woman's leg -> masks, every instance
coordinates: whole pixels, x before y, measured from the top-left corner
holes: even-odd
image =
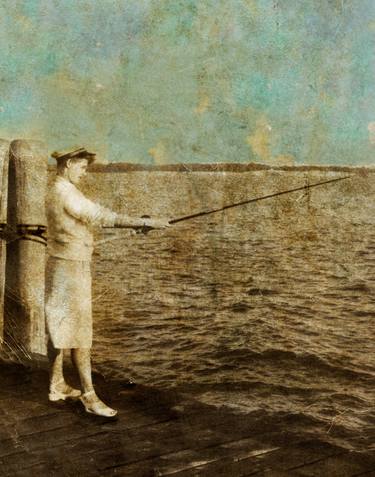
[[[63,371],[64,349],[54,349],[51,342],[48,345],[48,355],[50,363],[50,373],[49,396],[49,401],[55,401],[64,400],[68,398],[78,398],[82,393],[78,390],[73,388],[66,383],[64,377]]]
[[[64,382],[63,369],[63,349],[55,349],[49,340],[47,349],[48,357],[50,365],[50,385],[52,386],[62,382]]]
[[[78,348],[76,349],[72,349],[72,357],[80,377],[83,394],[80,398],[87,412],[107,417],[114,417],[118,412],[109,407],[99,399],[95,392],[92,381],[91,362],[91,349],[87,348]]]
[[[76,349],[72,349],[72,358],[75,365],[79,374],[82,390],[84,394],[93,390],[92,378],[91,363],[91,348],[78,348]]]

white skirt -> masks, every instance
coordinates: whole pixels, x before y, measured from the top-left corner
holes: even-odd
[[[46,268],[46,290],[45,311],[47,327],[50,338],[54,348],[59,349],[86,348],[91,348],[92,344],[92,310],[91,287],[91,275],[90,262],[69,260],[55,257],[48,257]]]

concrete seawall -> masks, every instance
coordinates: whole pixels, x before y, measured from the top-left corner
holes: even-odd
[[[305,219],[310,220],[317,216],[334,215],[338,220],[368,222],[375,216],[375,182],[371,170],[355,169],[350,173],[336,168],[332,170],[259,170],[240,172],[224,171],[220,172],[206,171],[181,172],[163,171],[90,172],[83,186],[85,193],[90,197],[119,212],[137,215],[148,214],[154,216],[166,216],[172,218],[237,202],[247,198],[261,197],[265,195],[349,175],[350,179],[270,199],[226,212],[226,220],[236,220],[236,214],[251,213],[267,218],[293,217],[297,211],[306,210]],[[52,168],[49,173],[49,181],[55,176]]]

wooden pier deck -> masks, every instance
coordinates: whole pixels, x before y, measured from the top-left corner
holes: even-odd
[[[293,431],[293,420],[286,426],[257,413],[245,416],[199,403],[185,395],[137,385],[131,389],[121,382],[107,382],[100,375],[95,378],[98,394],[119,410],[119,418],[114,422],[86,414],[79,402],[49,403],[47,399],[48,382],[46,369],[27,369],[20,365],[4,364],[0,365],[0,413],[1,417],[0,438],[0,476],[105,476],[148,477],[165,476],[186,477],[190,476],[235,477],[248,476],[313,477],[375,476],[375,456],[348,451],[315,438],[303,439]]]

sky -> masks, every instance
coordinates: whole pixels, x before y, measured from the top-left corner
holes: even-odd
[[[300,164],[371,165],[375,163],[375,64],[374,60],[375,4],[372,0],[31,0],[0,1],[0,138],[31,138],[45,141],[50,151],[83,146],[96,152],[100,161],[157,164],[179,163],[254,162],[269,164]]]

